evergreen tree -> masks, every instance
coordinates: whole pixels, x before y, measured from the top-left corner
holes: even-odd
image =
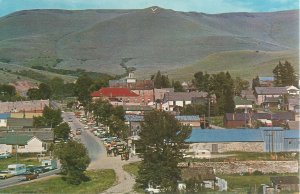
[[[175,192],[177,187],[177,182],[181,177],[181,173],[178,164],[183,158],[182,154],[180,150],[184,145],[184,141],[191,133],[190,127],[181,125],[175,117],[163,111],[154,110],[146,114],[144,118],[144,123],[142,123],[142,129],[140,135],[140,139],[137,143],[137,147],[140,149],[141,157],[143,159],[139,168],[138,176],[136,180],[142,188],[146,188],[150,182],[154,187],[159,185],[167,192]]]
[[[77,80],[75,86],[75,94],[78,98],[78,100],[82,103],[84,107],[91,101],[90,90],[91,85],[94,83],[92,79],[89,76],[85,75],[81,75]]]
[[[206,73],[204,75],[204,73],[200,71],[200,72],[195,73],[194,75],[194,79],[192,81],[193,83],[199,91],[210,92],[210,75]]]
[[[179,81],[174,81],[173,79],[172,86],[174,88],[174,92],[185,92],[185,90]]]
[[[283,78],[282,82],[284,86],[289,86],[293,85],[296,86],[298,85],[297,81],[297,77],[295,73],[294,67],[287,61],[285,61],[284,66],[284,70],[282,74],[282,80]]]
[[[260,87],[261,86],[259,81],[259,77],[257,76],[253,79],[252,80],[252,89],[254,92],[255,94],[255,87]]]
[[[234,84],[234,94],[238,96],[240,96],[242,91],[243,90],[247,90],[249,87],[249,82],[246,80],[241,79],[240,77],[237,77],[233,80]]]

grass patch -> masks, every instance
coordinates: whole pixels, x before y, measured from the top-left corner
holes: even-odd
[[[84,182],[79,185],[72,185],[68,184],[64,181],[63,181],[61,177],[54,177],[47,180],[43,180],[18,186],[15,186],[1,190],[1,193],[73,193],[71,194],[78,193],[100,193],[106,190],[112,186],[116,180],[116,175],[113,169],[106,169],[105,170],[87,171],[86,174],[90,179],[90,181]]]
[[[14,155],[10,158],[4,159],[0,159],[0,170],[4,170],[7,169],[8,165],[11,164],[16,164],[16,163],[28,165],[41,165],[41,164],[36,158],[29,156],[23,155],[19,155],[18,153],[18,160],[16,159],[16,155]]]
[[[136,162],[128,164],[127,164],[123,166],[123,169],[127,172],[135,177],[139,176],[138,175],[138,171],[139,165],[142,163],[140,162]],[[137,183],[136,182],[133,188],[134,191],[138,193],[144,193],[144,190],[140,188],[139,188]]]
[[[251,175],[244,176],[236,175],[216,175],[220,178],[225,179],[228,183],[228,190],[231,191],[243,193],[245,192],[249,192],[254,193],[255,189],[259,194],[261,189],[261,184],[266,184],[270,185],[270,177],[275,176],[298,176],[298,174],[294,173],[296,174],[288,174],[268,175],[261,175],[257,176]]]

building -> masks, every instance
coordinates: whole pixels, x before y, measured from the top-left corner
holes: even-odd
[[[200,119],[199,115],[182,115],[178,116],[175,116],[175,117],[181,124],[194,127],[200,127]]]
[[[298,130],[285,130],[282,128],[275,128],[262,127],[264,128],[254,129],[205,129],[193,128],[190,137],[186,141],[189,145],[189,149],[194,150],[196,146],[200,150],[207,150],[213,153],[224,152],[236,151],[249,152],[297,152],[299,149],[299,139],[300,139]]]
[[[265,99],[272,97],[272,98],[277,97],[281,97],[282,99],[283,95],[288,94],[287,88],[285,87],[255,87],[255,91],[257,96],[257,104],[260,105],[264,102],[267,100]]]
[[[234,97],[235,109],[241,109],[248,110],[253,108],[253,102],[249,100],[242,98],[238,96],[236,96]]]
[[[279,193],[281,191],[298,192],[300,191],[299,178],[296,176],[280,176],[278,177],[270,177],[270,180],[274,189],[276,193]]]
[[[42,111],[38,112],[18,112],[14,113],[14,112],[10,114],[10,117],[13,118],[31,118],[36,117],[43,116],[43,115]]]
[[[7,102],[0,102],[0,113],[5,113],[22,112],[41,112],[44,110],[45,106],[49,106],[49,100],[34,100],[30,101],[25,101]]]
[[[146,106],[140,105],[123,105],[123,108],[125,112],[125,114],[132,114],[139,115],[143,115],[147,112],[152,111],[154,108],[150,106],[144,105]]]
[[[10,113],[0,113],[0,127],[7,127],[7,121],[10,116]]]
[[[175,107],[183,107],[189,104],[193,104],[192,103],[193,98],[207,98],[208,94],[207,92],[167,92],[169,93],[165,93],[162,105],[162,109],[166,111],[173,111]]]
[[[252,90],[242,90],[241,93],[241,97],[244,99],[248,99],[246,100],[252,101],[253,104],[257,103],[256,102],[256,97],[254,95]]]
[[[174,92],[174,88],[163,88],[159,89],[155,88],[154,89],[155,102],[162,102],[164,97],[166,93],[173,92]]]
[[[226,113],[224,117],[224,126],[227,128],[240,128],[244,127],[244,128],[251,124],[251,117],[249,113]]]
[[[288,96],[287,101],[287,110],[297,112],[299,109],[296,108],[299,107],[300,103],[299,102],[300,98],[299,100],[299,95],[295,95],[291,96]]]
[[[20,128],[33,127],[33,121],[35,121],[31,118],[8,118],[7,121],[7,127],[11,129],[14,128]]]
[[[119,80],[109,80],[109,87],[114,88],[127,88],[138,95],[139,95],[138,100],[139,103],[143,105],[147,105],[152,102],[152,104],[155,100],[154,89],[154,81],[152,80],[138,80],[135,78],[133,73],[129,73],[129,75],[127,78]]]
[[[0,138],[0,152],[18,153],[39,153],[47,151],[45,146],[41,140],[34,136],[25,135],[15,134],[7,134],[7,135]]]
[[[287,123],[288,129],[295,130],[299,130],[300,128],[300,121],[288,121]]]
[[[122,102],[122,104],[131,103],[139,103],[139,95],[133,92],[127,88],[102,88],[98,91],[94,91],[91,95],[94,101],[95,100],[101,98],[111,101],[115,102],[116,101]],[[120,105],[119,103],[118,105]]]
[[[214,170],[212,167],[200,166],[198,166],[196,167],[183,168],[182,170],[182,174],[181,174],[183,182],[184,181],[193,180],[197,180],[197,182],[201,182],[203,187],[206,188],[211,189],[215,189],[216,177]]]

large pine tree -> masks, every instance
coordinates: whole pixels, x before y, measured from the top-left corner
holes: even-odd
[[[274,78],[274,82],[275,86],[281,87],[286,86],[296,85],[297,87],[297,77],[295,73],[294,67],[287,61],[286,60],[284,64],[282,64],[280,60],[279,63],[274,69],[273,72]]]
[[[146,188],[150,182],[154,187],[159,185],[166,191],[171,192],[175,192],[177,187],[177,181],[180,180],[180,170],[177,165],[183,158],[182,154],[180,150],[184,145],[184,141],[189,135],[191,131],[190,127],[181,125],[175,118],[174,116],[162,111],[155,110],[145,115],[144,121],[140,135],[140,139],[137,144],[137,145],[140,150],[141,156],[143,160],[139,168],[139,173],[136,180],[142,188]]]

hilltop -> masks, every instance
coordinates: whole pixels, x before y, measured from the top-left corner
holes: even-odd
[[[195,70],[209,71],[213,69],[234,71],[235,66],[247,67],[252,64],[268,64],[271,68],[277,64],[279,58],[284,60],[291,56],[297,64],[299,46],[298,42],[299,24],[298,10],[262,13],[236,13],[210,14],[191,12],[181,12],[155,7],[138,10],[80,10],[76,11],[58,10],[30,10],[16,12],[0,18],[0,61],[21,64],[42,56],[59,59],[56,68],[73,69],[81,68],[86,70],[114,74],[124,73],[124,69],[120,65],[123,58],[130,58],[126,65],[137,69],[136,74],[140,77],[146,77],[159,69],[171,73],[176,77],[185,77]],[[235,59],[241,57],[247,57],[243,51],[267,53],[268,57],[257,56],[265,59],[250,63]],[[212,57],[220,60],[231,62],[228,58],[228,51],[238,63],[234,66],[226,65],[218,66],[217,62],[206,64]],[[173,73],[182,69],[185,76],[180,73]]]

